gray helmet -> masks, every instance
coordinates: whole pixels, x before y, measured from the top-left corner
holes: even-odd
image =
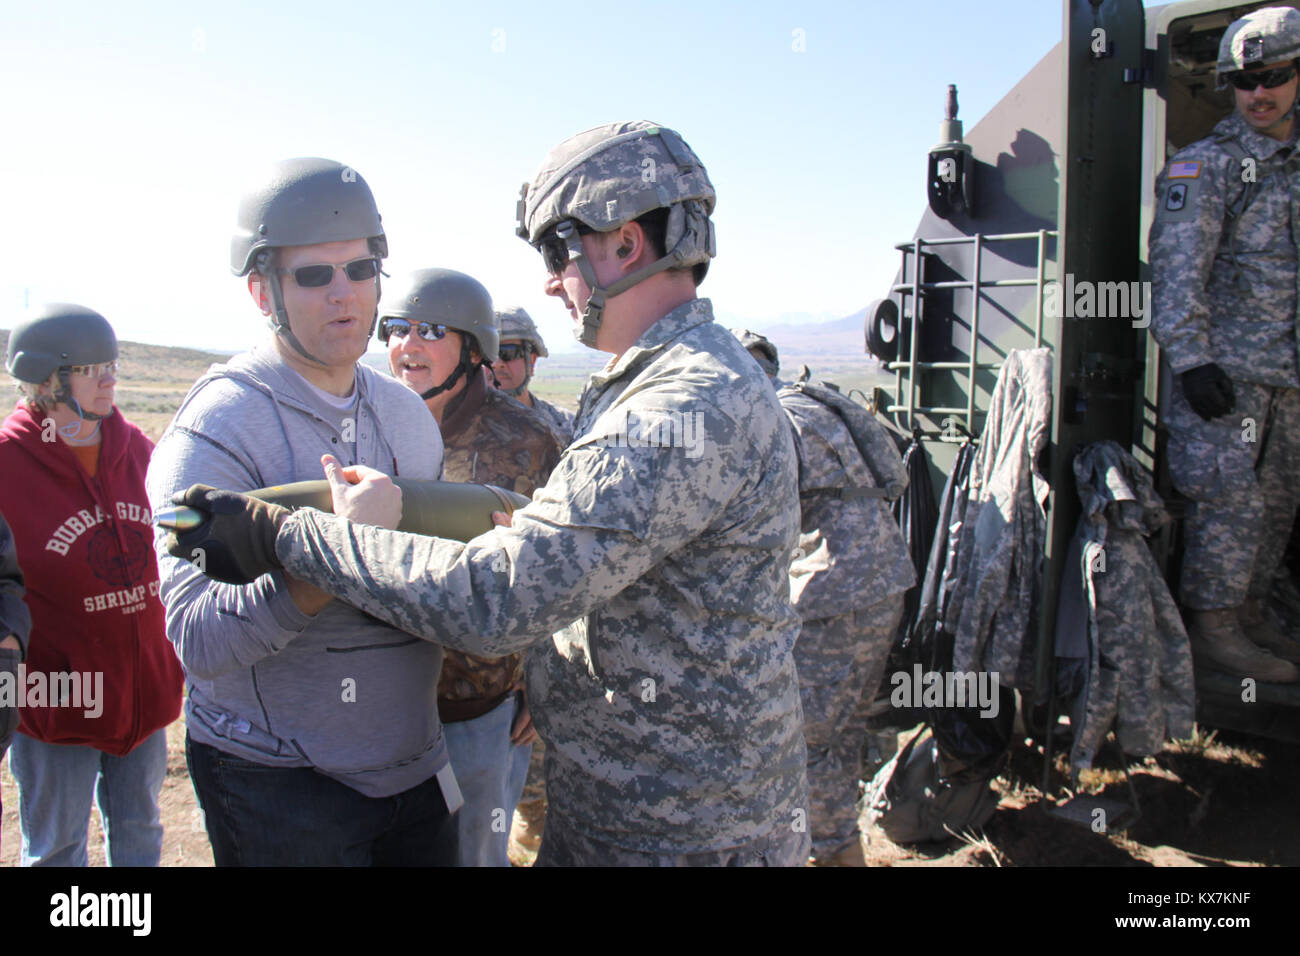
[[[536,354],[544,358],[549,356],[542,336],[530,316],[522,307],[512,307],[496,312],[501,340],[514,339],[528,342]]]
[[[746,329],[731,329],[732,333],[752,356],[769,377],[775,378],[779,372],[779,360],[777,347],[766,337]]]
[[[531,184],[525,184],[517,208],[517,234],[536,247],[553,235],[564,242],[592,293],[577,338],[593,348],[605,301],[656,273],[671,268],[706,264],[716,253],[716,238],[710,215],[716,203],[716,193],[699,158],[675,131],[644,121],[607,124],[573,136],[551,151]],[[582,250],[578,225],[597,232],[608,232],[660,207],[669,209],[663,258],[603,289]]]
[[[231,269],[239,277],[254,269],[268,277],[274,311],[273,326],[303,356],[315,362],[321,361],[306,351],[290,329],[278,275],[270,266],[270,249],[307,245],[366,238],[371,253],[381,259],[388,255],[388,246],[374,198],[368,184],[356,171],[337,162],[320,158],[295,158],[276,162],[242,198],[231,244]]]
[[[83,306],[67,303],[50,303],[36,308],[14,326],[8,341],[6,369],[17,381],[41,385],[59,372],[59,381],[53,401],[67,403],[80,417],[93,420],[103,417],[83,410],[72,396],[69,381],[70,367],[115,361],[119,354],[117,339],[111,326],[102,314]]]
[[[116,360],[119,353],[115,334],[109,323],[100,313],[82,306],[68,303],[51,303],[39,307],[17,323],[9,336],[6,369],[17,380],[33,384],[43,384],[60,368],[101,363]]]
[[[448,327],[464,333],[460,362],[455,370],[445,381],[421,394],[425,400],[453,387],[463,374],[467,374],[475,365],[470,356],[471,339],[481,354],[479,365],[489,365],[498,358],[499,334],[490,294],[482,284],[470,276],[453,270],[433,268],[420,270],[394,278],[387,302],[380,310],[380,339],[387,344],[389,337],[387,323],[390,318],[404,318],[415,326],[421,322]]]
[[[1221,40],[1216,68],[1220,88],[1224,86],[1223,75],[1227,73],[1261,66],[1268,63],[1290,60],[1300,57],[1300,11],[1290,7],[1269,7],[1256,10],[1230,24]]]

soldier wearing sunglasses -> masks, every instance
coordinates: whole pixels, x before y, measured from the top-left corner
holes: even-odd
[[[217,557],[198,547],[175,559],[160,549],[161,595],[167,614],[167,631],[187,672],[187,760],[217,865],[356,865],[453,864],[456,859],[455,813],[460,803],[435,703],[442,648],[403,633],[301,581],[277,572],[242,587],[211,581],[202,570]],[[157,447],[148,475],[154,510],[170,505],[174,494],[199,483],[243,490],[322,477],[322,467],[341,481],[340,465],[371,468],[365,486],[392,484],[379,473],[434,480],[442,468],[442,443],[434,420],[415,393],[360,362],[378,319],[379,261],[387,255],[387,241],[371,189],[355,170],[325,159],[293,159],[276,164],[241,200],[229,264],[273,330],[258,347],[210,370],[193,388]]]
[[[358,488],[334,484],[336,515],[268,508],[232,495],[230,511],[210,512],[206,534],[237,552],[237,567],[259,569],[281,565],[399,628],[484,656],[500,656],[538,643],[526,660],[530,706],[546,748],[547,821],[537,865],[805,865],[809,851],[806,761],[793,647],[801,623],[789,600],[788,564],[799,530],[795,449],[774,390],[734,337],[713,320],[711,303],[695,293],[716,250],[712,222],[715,192],[700,159],[676,132],[645,121],[604,125],[569,138],[550,153],[521,201],[519,234],[546,255],[546,291],[567,306],[585,344],[612,356],[585,386],[576,418],[576,435],[548,480],[509,523],[466,544],[378,529],[382,509],[354,508]]]
[[[529,387],[538,357],[548,358],[547,349],[539,331],[528,313],[518,306],[497,312],[501,335],[498,358],[492,367],[498,387],[538,413],[552,425],[566,445],[573,437],[573,414],[563,410],[533,394]]]
[[[1166,417],[1169,428],[1168,461],[1174,486],[1189,499],[1181,590],[1183,612],[1197,665],[1260,681],[1293,682],[1299,678],[1300,642],[1276,628],[1266,608],[1300,501],[1300,369],[1297,364],[1297,254],[1293,208],[1300,161],[1296,156],[1297,59],[1300,55],[1300,12],[1287,6],[1256,10],[1231,24],[1222,36],[1217,65],[1220,88],[1231,86],[1235,109],[1210,135],[1175,154],[1157,180],[1155,217],[1149,243],[1153,283],[1153,333],[1177,378]]]

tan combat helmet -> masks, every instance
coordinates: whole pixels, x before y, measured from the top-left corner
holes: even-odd
[[[673,267],[702,266],[696,275],[697,285],[717,249],[714,228],[709,217],[716,203],[715,191],[699,158],[675,131],[644,121],[607,124],[573,136],[550,152],[532,183],[524,185],[517,208],[517,234],[545,254],[550,264],[575,261],[591,293],[577,338],[593,349],[605,302],[654,274]],[[609,232],[660,207],[669,209],[663,258],[603,288],[583,252],[579,236],[583,232]]]
[[[775,379],[779,372],[779,360],[777,347],[768,339],[764,336],[746,329],[731,329],[732,334],[739,340],[741,344],[753,357],[769,378]]]
[[[512,307],[496,312],[501,340],[519,340],[526,343],[529,349],[542,358],[548,357],[548,352],[542,337],[530,315],[521,307]],[[522,395],[528,388],[532,375],[532,363],[525,361],[524,374],[521,384],[511,389],[501,389],[508,394],[517,397]]]
[[[1230,24],[1221,39],[1216,70],[1220,90],[1226,85],[1225,74],[1257,67],[1269,63],[1300,58],[1300,11],[1290,7],[1268,7],[1256,10]]]

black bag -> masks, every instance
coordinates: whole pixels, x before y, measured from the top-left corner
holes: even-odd
[[[942,841],[962,833],[981,828],[997,808],[999,797],[989,784],[993,776],[964,772],[947,772],[935,736],[923,727],[888,764],[882,767],[868,786],[863,799],[865,823],[877,825],[893,842],[902,844]]]

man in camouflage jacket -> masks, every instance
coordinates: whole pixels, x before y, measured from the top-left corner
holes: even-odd
[[[1297,294],[1296,207],[1300,200],[1300,162],[1295,155],[1296,58],[1300,56],[1300,10],[1267,7],[1233,23],[1223,35],[1218,62],[1219,79],[1232,84],[1236,108],[1210,135],[1175,154],[1157,180],[1155,217],[1149,243],[1153,282],[1153,332],[1177,378],[1167,411],[1169,466],[1175,487],[1189,499],[1181,592],[1193,652],[1202,662],[1237,676],[1280,682],[1296,681],[1300,644],[1271,625],[1263,608],[1290,533],[1300,494],[1300,377],[1297,370]]]
[[[290,575],[317,583],[358,607],[431,640],[480,654],[503,655],[533,643],[538,633],[559,632],[526,663],[534,718],[545,743],[548,814],[538,865],[804,865],[809,852],[806,762],[793,649],[800,622],[789,601],[788,561],[798,533],[796,455],[775,392],[733,336],[712,321],[711,304],[694,296],[716,247],[709,215],[716,199],[702,164],[677,133],[648,122],[605,125],[573,137],[553,150],[522,202],[520,233],[543,252],[550,274],[545,290],[567,304],[584,343],[614,356],[588,383],[580,400],[573,442],[531,504],[513,515],[513,524],[466,543],[401,534],[358,523],[380,515],[393,526],[382,480],[369,476],[358,486],[334,483],[336,515],[270,508],[241,496],[210,516],[205,533],[236,555],[243,575],[282,563]]]
[[[778,397],[792,430],[798,459],[801,529],[790,570],[792,601],[803,622],[795,650],[808,758],[812,851],[819,864],[864,865],[856,809],[862,746],[866,739],[868,710],[883,677],[888,654],[902,617],[904,592],[916,583],[915,571],[898,526],[884,497],[856,496],[855,490],[875,488],[876,482],[843,419],[834,410],[796,388],[779,385],[779,353],[769,339],[747,330],[732,330],[778,388]]]

